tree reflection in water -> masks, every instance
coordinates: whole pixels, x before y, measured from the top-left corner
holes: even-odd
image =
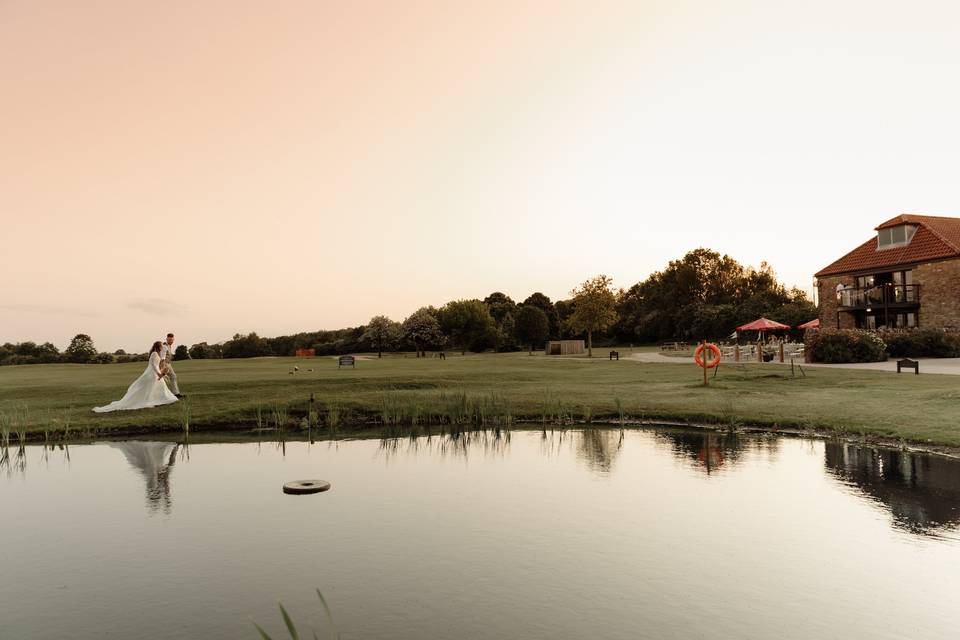
[[[109,446],[122,452],[130,465],[142,475],[146,484],[147,507],[154,512],[161,510],[166,514],[171,513],[172,503],[170,484],[171,474],[179,452],[182,457],[189,457],[187,445],[178,443],[128,441],[124,442],[109,442]]]
[[[624,434],[623,430],[603,429],[584,429],[575,436],[577,456],[584,461],[592,471],[605,474],[610,472],[623,446]]]
[[[844,483],[855,488],[886,508],[891,512],[895,526],[918,534],[935,535],[960,525],[960,463],[951,459],[896,450],[884,450],[837,442],[826,442],[825,447],[825,463],[827,470]]]

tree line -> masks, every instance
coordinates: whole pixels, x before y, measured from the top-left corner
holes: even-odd
[[[627,289],[614,289],[611,278],[600,274],[572,290],[570,299],[554,301],[537,291],[518,303],[502,292],[493,292],[485,298],[453,300],[440,307],[423,306],[399,322],[383,315],[374,316],[365,325],[352,328],[306,332],[270,338],[253,333],[235,335],[224,343],[178,345],[174,359],[244,358],[267,356],[293,356],[298,349],[314,349],[316,355],[335,355],[363,351],[378,352],[413,351],[420,357],[433,350],[454,349],[466,352],[531,350],[541,348],[547,340],[585,338],[590,354],[595,343],[600,345],[725,338],[739,325],[764,315],[794,327],[817,316],[817,310],[802,291],[779,284],[771,267],[764,262],[758,269],[742,265],[732,258],[700,247]],[[99,353],[88,335],[78,334],[62,354],[49,342],[38,345],[31,342],[0,345],[0,365],[54,362],[120,362],[145,359],[147,354]]]

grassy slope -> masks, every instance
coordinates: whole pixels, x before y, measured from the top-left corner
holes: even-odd
[[[829,369],[807,369],[807,377],[791,378],[789,366],[752,364],[725,368],[706,390],[699,385],[699,369],[690,363],[644,364],[628,360],[611,362],[604,358],[555,358],[522,354],[472,355],[441,360],[396,357],[359,361],[355,370],[338,370],[335,359],[320,358],[309,361],[286,359],[191,361],[176,363],[182,389],[189,395],[193,428],[208,425],[251,424],[258,402],[268,411],[276,402],[289,405],[293,411],[303,410],[312,392],[322,404],[334,400],[360,415],[375,415],[386,391],[427,404],[438,404],[439,392],[495,393],[511,402],[515,415],[538,418],[549,389],[551,407],[561,402],[576,418],[588,404],[594,416],[616,416],[616,398],[620,399],[631,417],[729,421],[733,419],[749,424],[838,429],[846,432],[875,434],[960,446],[960,377]],[[70,410],[74,428],[106,431],[120,427],[176,428],[183,411],[178,404],[151,410],[96,416],[89,408],[119,398],[144,367],[142,363],[123,365],[47,365],[0,367],[0,412],[26,404],[33,428]],[[303,370],[292,376],[288,372],[295,363]]]

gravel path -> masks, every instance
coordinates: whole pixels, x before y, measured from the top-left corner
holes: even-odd
[[[960,375],[960,358],[918,358],[921,373]],[[839,364],[803,363],[803,367],[822,368],[860,369],[896,372],[896,359],[891,359],[886,362]],[[688,362],[685,358],[670,357],[653,352],[633,353],[630,358],[637,361],[647,363],[667,363],[680,364]]]

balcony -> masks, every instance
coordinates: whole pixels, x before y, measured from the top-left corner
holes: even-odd
[[[914,284],[891,284],[878,285],[868,288],[861,288],[851,287],[838,290],[838,310],[856,310],[878,308],[908,308],[920,306],[920,285]]]

